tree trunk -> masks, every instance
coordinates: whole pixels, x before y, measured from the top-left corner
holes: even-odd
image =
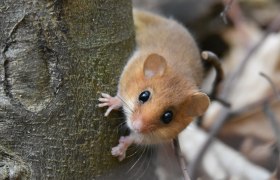
[[[116,119],[120,119],[117,113],[113,113],[110,119],[103,117],[104,110],[96,108],[97,100],[101,92],[116,93],[118,79],[125,62],[134,47],[134,37],[131,1],[127,0],[81,0],[77,1],[71,0],[0,0],[0,40],[1,46],[0,67],[0,179],[83,179],[92,179],[103,174],[119,164],[110,153],[111,147],[117,144],[117,127],[119,123]]]

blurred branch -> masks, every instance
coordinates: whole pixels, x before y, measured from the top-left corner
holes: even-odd
[[[230,106],[230,104],[224,100],[217,97],[217,94],[219,85],[224,78],[224,73],[219,59],[216,54],[212,53],[214,52],[207,51],[203,51],[201,54],[203,60],[208,63],[214,68],[216,72],[216,76],[214,82],[213,87],[209,95],[210,98],[219,102],[225,106]]]
[[[229,0],[223,0],[224,5],[225,7],[222,13],[221,14],[222,19],[225,24],[228,24],[228,19],[230,19],[232,23],[236,28],[240,28],[240,26],[245,20],[246,19],[241,10],[239,3],[239,1]]]
[[[269,120],[271,124],[273,130],[275,134],[277,143],[275,144],[277,144],[278,154],[278,158],[277,165],[275,169],[275,176],[279,176],[280,157],[279,150],[280,152],[280,135],[279,124],[277,123],[277,119],[273,111],[272,112],[270,105],[269,107],[269,103],[265,103],[263,107],[263,110],[265,114]]]
[[[231,7],[234,0],[230,0],[226,3],[225,4],[224,10],[220,13],[220,15],[222,18],[224,23],[227,24],[228,24],[227,16],[228,12]]]
[[[201,55],[203,59],[203,60],[207,62],[213,66],[216,72],[216,75],[212,91],[209,95],[213,97],[216,96],[218,88],[218,84],[223,80],[224,76],[224,75],[219,58],[213,52],[207,51],[203,51]]]
[[[269,77],[265,74],[261,72],[260,71],[260,75],[266,79],[269,83],[273,91],[275,96],[280,100],[280,94],[279,94],[275,84],[274,83],[270,77]]]
[[[207,152],[205,159],[201,168],[199,168],[199,173],[203,172],[203,177],[199,178],[192,178],[192,180],[203,179],[249,179],[253,180],[258,179],[269,179],[270,175],[269,171],[251,162],[242,155],[237,151],[220,141],[215,139],[212,144],[211,148]],[[181,146],[182,154],[184,155],[188,162],[193,160],[199,150],[209,135],[204,131],[193,124],[191,124],[190,127],[182,132],[179,137],[179,141]]]
[[[280,13],[271,23],[268,28],[265,32],[261,39],[251,48],[245,56],[243,60],[241,61],[240,62],[237,67],[225,81],[223,90],[221,94],[221,98],[224,99],[230,94],[232,87],[232,85],[236,83],[236,81],[238,78],[243,72],[248,62],[251,58],[251,57],[260,47],[266,39],[271,33],[279,31],[280,27]]]
[[[263,107],[263,111],[264,113],[267,117],[270,122],[275,135],[277,144],[278,152],[278,160],[276,168],[276,176],[279,176],[280,157],[280,152],[279,154],[280,148],[280,132],[279,125],[277,121],[277,119],[274,112],[272,111],[268,101],[264,103]],[[276,86],[273,82],[272,79],[265,74],[264,73],[260,73],[260,75],[266,79],[269,83],[276,97],[280,100],[280,95],[277,90]]]
[[[266,101],[263,106],[263,110],[265,114],[271,122],[272,128],[273,129],[276,136],[278,150],[280,150],[280,135],[279,124],[277,123],[277,119],[275,115],[272,111],[269,105],[269,103],[270,102]],[[261,73],[259,74],[266,79],[269,83],[274,92],[275,96],[280,100],[280,95],[278,93],[277,89],[275,85],[271,79],[271,78],[266,75],[267,74]]]
[[[180,165],[184,178],[184,180],[190,180],[190,178],[187,171],[187,167],[186,163],[185,158],[182,154],[182,153],[178,139],[178,136],[177,138],[173,140],[174,150],[175,148],[175,154]]]
[[[213,100],[218,101],[218,102],[227,107],[230,107],[230,104],[224,100],[220,98],[217,97],[217,94],[219,85],[224,78],[224,73],[219,59],[215,53],[208,51],[203,51],[201,54],[203,60],[211,65],[215,70],[216,74],[215,79],[213,85],[213,87],[211,91],[208,95],[212,101]],[[200,116],[197,121],[197,125],[200,126],[202,125],[203,121],[203,116]]]
[[[246,105],[242,107],[235,110],[232,110],[230,113],[230,118],[234,118],[235,117],[240,116],[253,110],[255,110],[262,107],[266,102],[273,102],[271,101],[275,100],[275,96],[271,95],[269,95],[259,100],[248,105]]]
[[[190,163],[189,174],[191,178],[192,179],[196,179],[197,175],[197,170],[200,165],[205,153],[215,138],[215,136],[216,136],[223,125],[228,118],[230,114],[230,109],[227,107],[223,107],[221,111],[220,115],[217,120],[215,124],[211,127],[208,138],[200,149],[197,155],[193,161],[193,162]]]
[[[280,135],[279,124],[277,123],[277,119],[275,115],[271,109],[271,108],[268,103],[265,103],[263,107],[263,110],[265,114],[268,118],[270,121],[271,125],[276,137],[277,145],[278,150],[280,150]]]
[[[231,93],[233,88],[232,87],[236,82],[238,78],[243,72],[249,60],[251,60],[251,56],[256,52],[270,34],[274,32],[279,31],[280,27],[280,16],[279,14],[272,22],[262,37],[254,47],[250,50],[249,51],[244,58],[235,69],[231,74],[224,84],[221,95],[221,99],[226,99],[230,93]],[[205,153],[213,141],[215,137],[216,136],[223,125],[230,116],[232,110],[228,107],[222,107],[221,111],[220,109],[220,114],[213,126],[211,127],[208,138],[199,151],[195,159],[194,160],[190,165],[190,172],[189,174],[192,179],[196,179],[197,175],[197,170],[200,165]]]

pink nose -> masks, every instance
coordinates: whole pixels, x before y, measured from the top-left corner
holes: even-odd
[[[137,119],[139,120],[135,120],[132,125],[135,131],[139,133],[140,132],[142,131],[143,124],[141,120]]]

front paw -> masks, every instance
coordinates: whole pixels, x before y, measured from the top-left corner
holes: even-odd
[[[115,147],[113,147],[111,152],[113,156],[114,156],[118,157],[119,161],[121,161],[126,157],[126,153],[127,149],[133,142],[133,138],[130,136],[121,136],[119,140],[119,144]]]
[[[118,160],[121,161],[126,157],[126,149],[124,149],[121,145],[123,144],[119,144],[118,146],[112,148],[111,154],[114,156],[118,157]]]
[[[109,94],[103,93],[101,93],[101,95],[102,97],[98,99],[100,103],[99,102],[98,107],[103,107],[108,106],[108,108],[105,113],[105,116],[108,116],[110,112],[114,109],[118,109],[122,106],[122,102],[117,96],[113,97],[112,98]]]

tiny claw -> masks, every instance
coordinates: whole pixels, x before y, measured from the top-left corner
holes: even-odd
[[[129,136],[123,137],[125,136],[121,136],[119,140],[119,144],[116,146],[112,148],[111,154],[114,156],[118,157],[118,160],[121,161],[126,157],[126,152],[128,147],[133,143],[133,139]]]
[[[108,98],[112,98],[111,97],[109,94],[105,93],[101,93],[102,97]]]
[[[126,154],[122,155],[124,156],[119,156],[118,159],[120,161],[124,160],[126,156]]]
[[[108,102],[109,101],[108,98],[99,98],[98,100],[101,102]]]
[[[108,106],[108,103],[102,103],[98,104],[98,107],[103,107]]]
[[[125,151],[123,151],[121,147],[119,145],[117,146],[112,148],[111,154],[114,156],[118,157],[118,160],[121,161],[125,158],[126,154]]]
[[[104,116],[108,116],[110,112],[114,109],[118,109],[122,106],[122,102],[117,96],[113,97],[112,98],[109,94],[103,93],[101,93],[101,97],[97,100],[101,103],[98,104],[98,107],[103,107],[108,106],[108,108],[105,113]]]
[[[110,106],[106,111],[104,115],[106,118],[109,114],[114,108],[113,106]]]

